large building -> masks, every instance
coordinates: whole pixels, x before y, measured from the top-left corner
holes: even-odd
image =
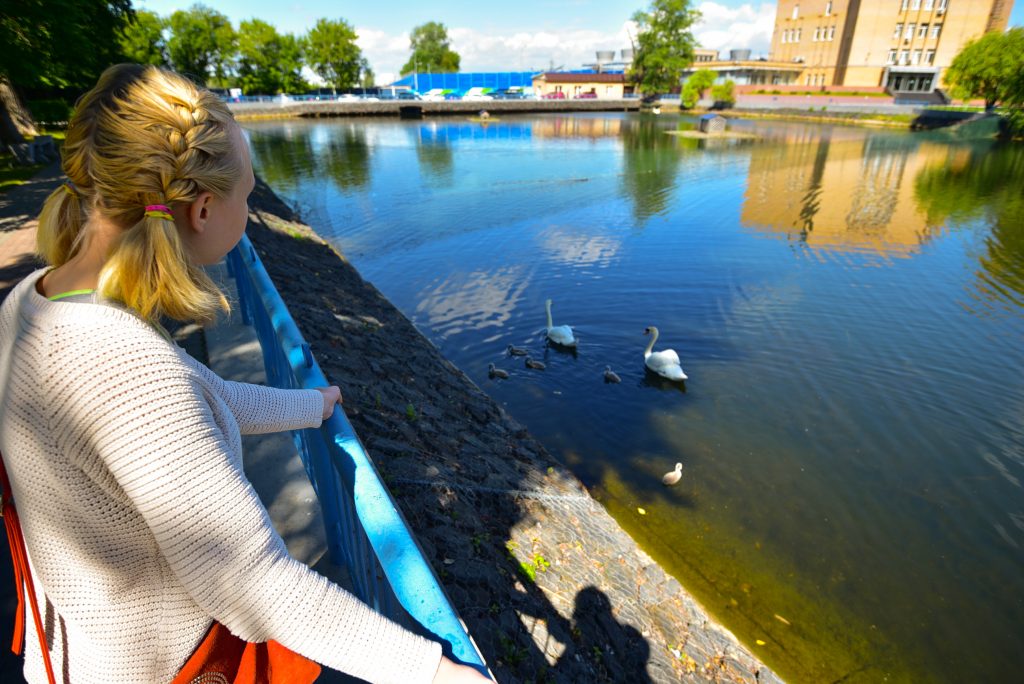
[[[1006,30],[1013,0],[779,0],[771,48],[772,61],[801,65],[802,70],[796,82],[809,86],[834,86],[885,87],[892,92],[927,92],[940,86],[942,72],[967,42],[988,32]]]

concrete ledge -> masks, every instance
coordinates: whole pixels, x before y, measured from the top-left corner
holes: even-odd
[[[600,111],[639,111],[641,102],[637,99],[590,99],[568,100],[504,100],[482,101],[396,101],[364,102],[330,101],[246,103],[229,103],[228,106],[237,119],[260,118],[370,116],[398,116],[402,107],[420,107],[424,116],[472,115],[484,109],[492,113],[518,113]]]

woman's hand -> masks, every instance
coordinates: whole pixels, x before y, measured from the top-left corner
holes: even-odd
[[[324,388],[316,388],[323,396],[323,408],[322,421],[327,419],[333,414],[335,404],[342,404],[342,399],[340,389],[337,385]]]
[[[442,657],[437,671],[433,680],[433,684],[476,684],[489,683],[493,684],[493,680],[481,674],[473,668],[465,665],[457,664],[446,657]]]

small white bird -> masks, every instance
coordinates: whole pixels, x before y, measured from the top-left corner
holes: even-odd
[[[509,344],[507,348],[507,353],[512,356],[524,356],[528,355],[528,349],[521,347],[517,347],[511,344]]]
[[[493,378],[506,379],[510,377],[508,372],[502,369],[497,369],[494,363],[490,363],[488,370],[489,377]]]
[[[663,485],[669,486],[676,485],[681,479],[682,463],[676,463],[674,470],[665,474],[662,478]]]
[[[547,326],[547,338],[552,342],[559,345],[567,347],[575,347],[577,343],[571,327],[567,325],[553,326],[551,310],[552,303],[552,299],[546,299]]]
[[[604,379],[606,383],[621,383],[621,378],[611,369],[610,365],[607,365],[603,373]]]
[[[542,370],[546,369],[546,364],[540,361],[533,360],[531,357],[527,356],[525,360],[525,367],[533,369]]]
[[[671,380],[680,381],[688,379],[682,368],[677,353],[671,349],[651,353],[659,334],[657,327],[649,326],[644,330],[645,335],[649,334],[653,337],[644,352],[645,364],[647,368],[661,376]]]

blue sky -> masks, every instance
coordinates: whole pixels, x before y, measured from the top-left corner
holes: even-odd
[[[408,33],[415,26],[430,20],[446,23],[455,50],[461,55],[463,71],[526,70],[564,66],[571,69],[593,60],[595,50],[618,50],[629,46],[629,17],[638,9],[647,8],[650,0],[584,0],[496,2],[471,2],[449,0],[342,3],[335,0],[206,0],[205,4],[227,15],[235,23],[248,18],[261,18],[284,32],[305,33],[321,17],[345,19],[357,29],[360,47],[382,83],[397,73],[409,56]],[[751,48],[755,55],[767,54],[775,13],[775,3],[756,0],[693,0],[704,16],[694,31],[700,45],[718,49]],[[194,0],[135,0],[134,6],[165,15],[192,5]],[[1015,1],[1009,25],[1024,26],[1024,0]]]

